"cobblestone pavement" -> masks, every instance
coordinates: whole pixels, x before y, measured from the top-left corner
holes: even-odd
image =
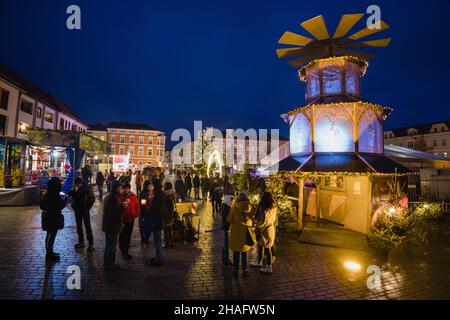
[[[131,251],[132,261],[124,261],[119,255],[118,260],[123,270],[105,272],[102,267],[104,240],[100,227],[99,205],[98,200],[92,212],[96,250],[92,252],[76,251],[73,246],[77,239],[74,216],[70,209],[65,209],[66,228],[59,232],[54,250],[61,254],[60,262],[47,266],[44,261],[44,234],[40,229],[40,210],[36,207],[12,208],[0,208],[0,299],[218,299],[222,298],[229,299],[450,299],[449,256],[444,256],[435,261],[430,258],[391,259],[387,262],[379,261],[366,251],[334,248],[299,243],[293,234],[279,238],[274,274],[269,276],[252,269],[250,278],[233,279],[229,271],[221,268],[221,252],[222,236],[221,231],[202,233],[198,246],[189,242],[186,248],[182,242],[175,242],[175,248],[165,250],[166,264],[161,268],[146,267],[144,261],[152,256],[153,248],[151,244],[146,246],[140,244],[138,230],[134,232]],[[382,265],[382,289],[369,291],[366,284],[368,276],[365,269],[372,264]],[[68,290],[66,283],[68,275],[67,266],[77,265],[82,269],[81,290]],[[209,204],[200,208],[203,231],[218,227],[218,219],[213,219]],[[343,264],[349,261],[356,262],[361,266],[361,270],[348,270]]]

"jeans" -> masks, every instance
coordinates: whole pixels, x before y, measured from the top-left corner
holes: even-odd
[[[86,234],[89,245],[93,245],[93,235],[90,220],[90,211],[88,210],[86,211],[77,211],[75,212],[75,216],[77,228],[77,232],[79,239],[79,243],[83,243],[84,241],[83,226],[83,221],[86,230]]]
[[[124,255],[128,254],[130,245],[131,237],[133,230],[134,225],[134,221],[130,222],[124,222],[124,226],[121,233],[119,237],[119,247],[121,251],[122,254]]]
[[[239,269],[240,257],[242,261],[242,270],[244,271],[248,271],[248,265],[247,252],[233,252],[233,270],[234,272],[238,272]]]
[[[258,246],[258,262],[262,261],[265,253],[267,261],[267,265],[271,265],[272,263],[272,259],[273,253],[272,248],[274,247],[269,248],[265,248],[259,245]]]
[[[223,247],[222,252],[222,264],[227,265],[229,260],[229,231],[224,231]]]
[[[106,242],[104,254],[104,266],[111,266],[115,264],[116,252],[116,250],[118,235],[119,234],[115,233],[106,232],[105,234]]]
[[[139,199],[141,192],[141,184],[136,184],[136,195]]]
[[[54,243],[55,241],[58,230],[53,230],[51,231],[47,231],[45,240],[46,254],[52,254],[53,252]]]
[[[162,252],[162,230],[152,230],[154,243],[155,249],[155,256],[154,258],[155,262],[159,262],[162,263],[164,262],[164,258]]]

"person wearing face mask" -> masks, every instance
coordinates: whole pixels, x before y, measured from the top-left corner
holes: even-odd
[[[124,259],[131,259],[132,257],[129,253],[130,242],[134,225],[134,220],[139,216],[140,212],[140,205],[137,197],[131,190],[131,184],[126,182],[123,186],[123,190],[120,201],[127,204],[123,214],[123,227],[119,237],[119,247],[121,251],[122,255]]]

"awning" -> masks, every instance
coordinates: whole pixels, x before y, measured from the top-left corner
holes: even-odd
[[[360,155],[338,154],[309,154],[311,155],[291,156],[281,161],[279,165],[279,170],[284,171],[322,172],[341,172],[394,173],[411,173],[412,171],[390,159],[382,155]]]

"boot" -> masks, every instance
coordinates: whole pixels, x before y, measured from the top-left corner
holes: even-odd
[[[272,274],[272,267],[271,265],[267,265],[264,267],[260,268],[260,272],[267,274]]]

